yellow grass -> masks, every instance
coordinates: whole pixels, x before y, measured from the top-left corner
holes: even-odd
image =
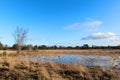
[[[7,50],[5,51],[9,54],[12,54],[17,52],[14,50]],[[5,50],[0,50],[0,54],[2,54]]]
[[[90,55],[108,55],[112,56],[112,55],[116,56],[120,54],[116,53],[117,52],[119,52],[120,50],[86,50],[40,50],[36,52],[32,51],[33,52],[24,51],[20,54],[19,55],[14,51],[7,51],[6,50],[7,54],[6,56],[1,55],[0,58],[0,80],[120,80],[120,73],[118,72],[112,71],[114,70],[105,69],[98,67],[89,67],[89,68],[85,66],[76,64],[75,65],[69,64],[59,64],[50,62],[50,63],[39,62],[31,61],[21,61],[20,58],[23,57],[27,57],[40,56],[47,55],[45,56],[59,55],[64,53],[69,54],[73,54]],[[2,55],[2,50],[1,53]]]

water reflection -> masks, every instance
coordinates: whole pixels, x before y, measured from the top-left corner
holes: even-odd
[[[49,56],[51,57],[43,56],[39,56],[31,58],[22,58],[22,60],[30,60],[34,61],[49,62],[55,62],[61,64],[81,64],[87,66],[100,66],[106,68],[120,68],[120,57],[116,57],[106,56],[91,56],[93,55],[90,56],[86,55],[88,56],[82,55],[76,55],[66,54],[62,54],[64,55],[54,56]]]

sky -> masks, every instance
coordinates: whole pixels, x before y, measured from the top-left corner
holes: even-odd
[[[120,0],[0,0],[0,42],[1,42],[10,46],[14,44],[15,41],[13,37],[13,33],[15,30],[17,26],[18,26],[24,29],[29,29],[28,32],[27,37],[26,44],[39,45],[45,45],[52,46],[50,45],[75,46],[80,46],[84,44],[104,46],[105,45],[120,45]]]

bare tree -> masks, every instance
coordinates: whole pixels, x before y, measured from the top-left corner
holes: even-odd
[[[25,42],[27,37],[28,29],[24,29],[19,27],[17,27],[13,34],[13,36],[15,40],[15,44],[17,44],[17,53],[19,54],[21,51],[21,49]]]

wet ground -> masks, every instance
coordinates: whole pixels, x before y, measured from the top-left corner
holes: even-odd
[[[43,62],[54,62],[60,64],[81,64],[87,66],[99,66],[105,68],[111,68],[118,69],[119,71],[120,67],[120,56],[116,57],[106,56],[99,56],[95,55],[97,56],[89,55],[78,55],[66,54],[62,54],[58,56],[40,56],[29,58],[22,58],[22,60],[38,61]]]

